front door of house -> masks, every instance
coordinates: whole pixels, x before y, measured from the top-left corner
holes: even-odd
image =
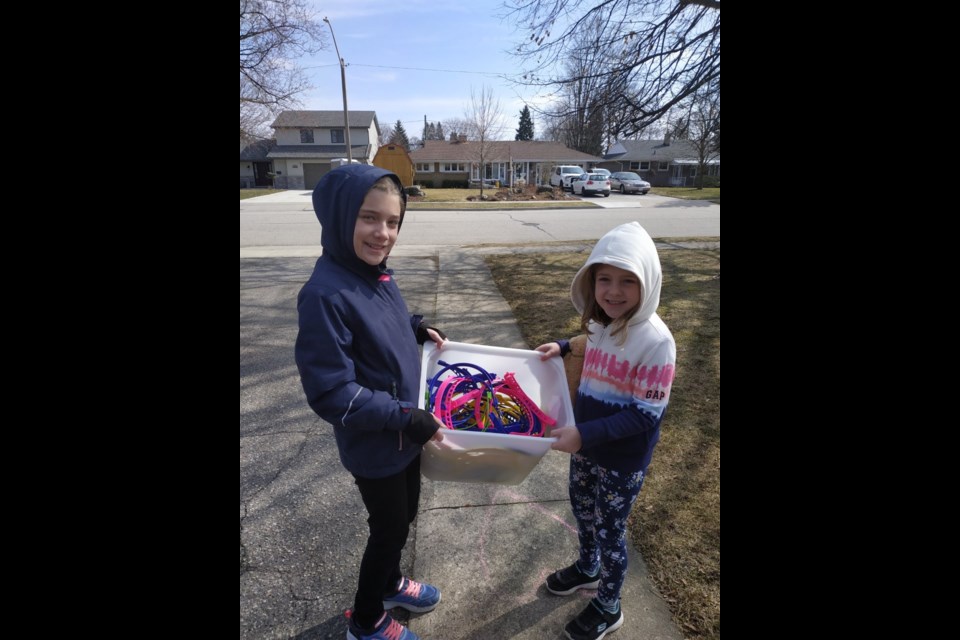
[[[272,182],[268,174],[271,170],[271,162],[254,162],[255,186],[261,187],[264,186],[271,186]]]

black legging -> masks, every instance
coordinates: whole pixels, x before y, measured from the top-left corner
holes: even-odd
[[[406,469],[397,474],[383,478],[371,479],[354,476],[355,480],[368,513],[369,535],[361,563],[353,614],[356,624],[364,628],[371,628],[383,614],[383,597],[394,593],[401,578],[400,563],[402,549],[405,545],[410,525],[417,515],[420,490],[420,459],[418,455]]]

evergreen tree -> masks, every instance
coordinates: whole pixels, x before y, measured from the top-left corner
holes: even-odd
[[[398,144],[409,150],[410,146],[410,142],[406,132],[401,121],[399,119],[394,126],[393,134],[390,140],[390,144]]]
[[[525,105],[520,114],[519,126],[516,132],[515,140],[520,141],[530,141],[534,139],[534,127],[528,106]]]
[[[434,139],[443,141],[445,138],[441,122],[436,123],[436,134]]]

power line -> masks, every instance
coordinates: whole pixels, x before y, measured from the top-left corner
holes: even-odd
[[[424,68],[406,67],[387,66],[356,63],[348,63],[348,66],[354,66],[403,70],[410,70],[434,72],[457,73],[485,75],[496,77],[504,77],[502,74],[491,72],[472,71]]]

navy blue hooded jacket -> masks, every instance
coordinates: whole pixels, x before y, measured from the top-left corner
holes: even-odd
[[[422,450],[406,432],[411,422],[411,408],[416,407],[419,388],[420,353],[415,332],[422,318],[410,315],[385,260],[375,267],[360,260],[354,250],[354,233],[360,207],[371,186],[383,176],[391,176],[400,185],[399,177],[375,166],[348,165],[326,173],[313,192],[313,205],[322,229],[321,242],[324,252],[298,297],[299,329],[295,350],[296,361],[309,405],[320,416],[333,425],[341,460],[346,469],[359,477],[382,478],[403,471]]]

